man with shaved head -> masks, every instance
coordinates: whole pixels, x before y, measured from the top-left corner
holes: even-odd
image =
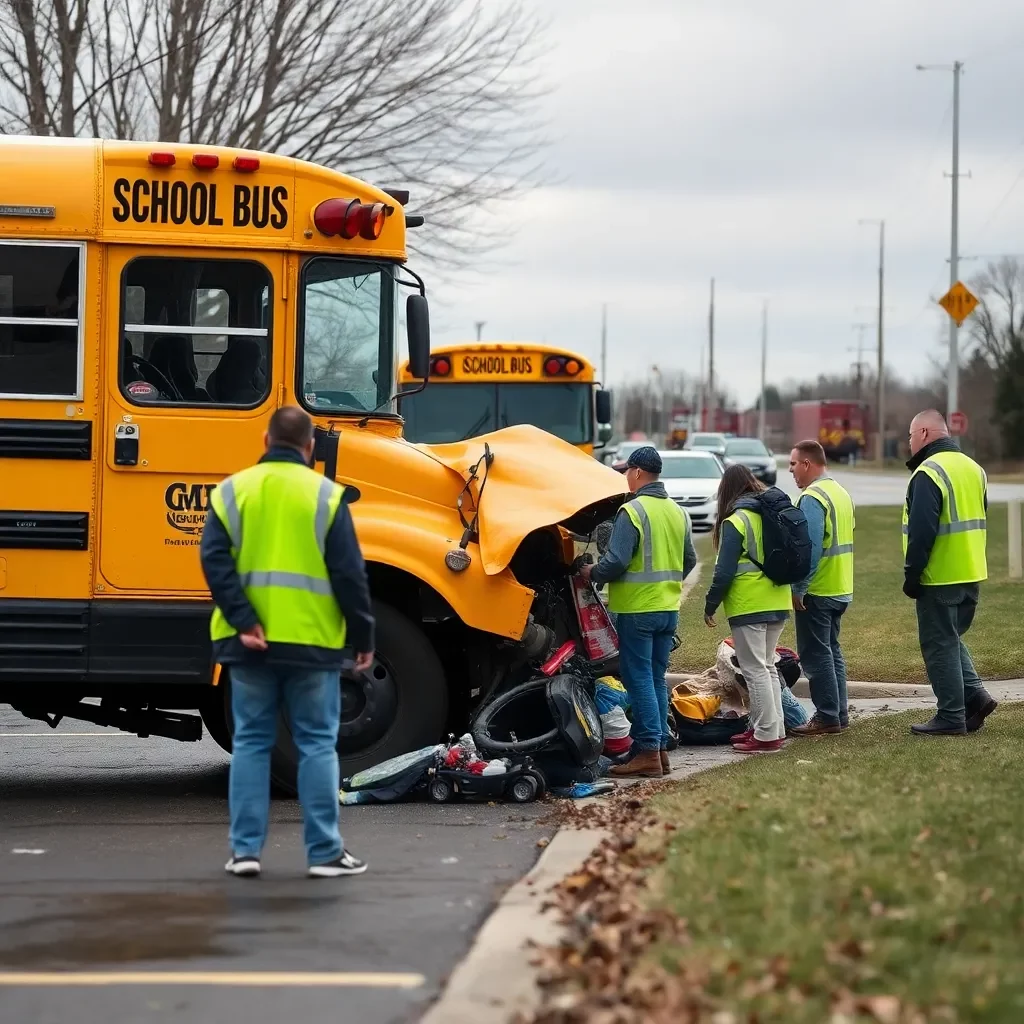
[[[930,408],[914,417],[909,433],[911,475],[903,513],[904,593],[916,602],[920,646],[927,673],[937,700],[937,714],[928,722],[910,727],[917,735],[955,735],[979,730],[997,704],[982,684],[962,638],[969,629],[977,608],[981,582],[987,578],[986,546],[987,482],[983,468],[962,452],[951,436],[940,412]]]

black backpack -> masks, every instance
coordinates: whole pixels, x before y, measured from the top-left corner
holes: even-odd
[[[811,546],[806,518],[803,512],[793,504],[786,493],[777,487],[770,487],[760,495],[762,530],[762,562],[751,559],[773,583],[780,585],[797,583],[806,577],[810,569]]]

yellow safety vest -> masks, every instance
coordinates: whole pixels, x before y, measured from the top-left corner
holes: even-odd
[[[817,500],[826,513],[822,555],[808,588],[808,594],[824,597],[852,597],[854,578],[853,553],[854,549],[855,511],[853,500],[845,489],[831,477],[823,476],[808,486],[803,492],[798,503],[802,503],[805,498]]]
[[[343,495],[343,487],[303,465],[285,462],[264,462],[227,478],[211,494],[209,506],[228,532],[237,569],[246,595],[258,616],[269,643],[284,643],[339,650],[345,646],[346,624],[333,593],[325,560],[326,539]],[[211,620],[211,637],[215,642],[237,633],[216,607]]]
[[[921,581],[925,585],[943,585],[979,582],[987,579],[986,540],[987,536],[987,519],[985,505],[987,482],[984,471],[973,459],[958,451],[937,452],[919,465],[912,476],[923,472],[933,480],[943,495],[937,536]],[[909,534],[909,505],[905,500],[902,519],[903,553],[907,553]]]
[[[608,585],[609,609],[616,613],[633,613],[677,611],[681,603],[685,541],[690,527],[688,514],[671,499],[643,495],[632,499],[623,508],[640,535],[641,540],[625,573]]]
[[[777,585],[761,571],[755,563],[763,564],[762,519],[759,512],[748,509],[739,509],[726,519],[726,523],[732,524],[742,536],[742,550],[736,573],[723,599],[723,606],[728,619],[764,612],[792,610],[791,588],[789,584]]]

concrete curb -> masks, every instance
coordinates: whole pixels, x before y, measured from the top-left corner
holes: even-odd
[[[539,1006],[540,992],[536,983],[536,972],[529,964],[532,954],[526,944],[528,939],[543,945],[556,945],[562,933],[553,911],[539,912],[545,893],[563,878],[577,870],[596,847],[609,833],[602,829],[563,830],[556,834],[532,870],[508,890],[478,934],[467,956],[458,964],[439,998],[421,1020],[423,1024],[505,1024],[518,1011],[527,1012]]]
[[[848,685],[848,697],[873,698],[898,698],[933,697],[933,692],[929,684],[866,682],[849,681]],[[809,697],[808,680],[802,675],[791,691],[798,697]],[[694,678],[694,675],[682,673],[669,673],[665,675],[669,686]]]

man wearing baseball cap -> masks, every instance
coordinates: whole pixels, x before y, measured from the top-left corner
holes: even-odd
[[[616,613],[622,679],[630,698],[632,717],[632,757],[626,763],[612,767],[610,774],[616,777],[660,777],[670,770],[668,755],[668,694],[665,676],[677,623],[683,581],[697,563],[689,519],[684,509],[671,500],[659,478],[663,461],[654,446],[644,446],[634,451],[627,460],[625,478],[633,496],[617,513],[606,551],[596,566],[584,566],[580,573],[597,585],[608,583],[609,610]]]

